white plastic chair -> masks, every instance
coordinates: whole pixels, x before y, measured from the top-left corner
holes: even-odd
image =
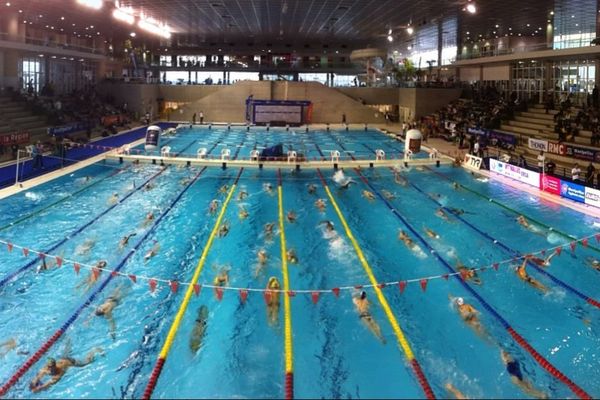
[[[340,154],[341,153],[337,150],[333,150],[331,151],[330,152],[331,162],[339,162]]]
[[[205,158],[207,154],[207,149],[205,148],[199,148],[197,152],[197,158],[202,160],[205,159]]]
[[[436,148],[432,148],[432,150],[429,155],[430,159],[438,159],[439,157],[439,152]]]
[[[297,159],[297,152],[292,150],[287,152],[287,159],[288,163],[291,162],[295,162]]]
[[[385,152],[381,149],[377,149],[375,153],[376,153],[376,160],[385,160]]]
[[[259,160],[259,156],[260,154],[258,150],[252,150],[250,153],[250,160],[253,161],[257,161]]]
[[[227,148],[223,148],[221,151],[221,160],[225,160],[230,158],[231,152],[231,150]]]
[[[413,153],[409,148],[407,151],[406,149],[405,156],[405,160],[412,160],[413,154]]]
[[[170,157],[171,147],[169,146],[163,146],[161,149],[161,156],[164,157]]]

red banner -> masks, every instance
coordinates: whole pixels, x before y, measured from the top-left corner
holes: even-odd
[[[101,123],[104,127],[108,127],[113,125],[118,124],[122,121],[125,120],[126,117],[120,114],[116,114],[118,115],[107,115],[101,118]]]
[[[30,136],[29,132],[16,132],[18,133],[13,133],[0,136],[0,144],[5,146],[15,144],[28,144],[30,141]]]
[[[560,179],[547,175],[542,175],[540,180],[541,182],[540,189],[549,193],[557,195],[561,196],[560,195],[561,182]]]

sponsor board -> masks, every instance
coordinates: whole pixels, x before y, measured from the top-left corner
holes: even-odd
[[[595,189],[587,187],[585,189],[585,204],[587,204],[596,207],[600,207],[600,190]]]
[[[529,148],[534,150],[547,152],[548,150],[548,141],[531,138],[528,139],[528,144]]]
[[[553,154],[562,155],[566,155],[567,151],[567,147],[566,145],[562,143],[549,141],[548,144],[548,152]]]
[[[4,146],[15,144],[24,144],[30,142],[30,134],[27,132],[19,132],[15,133],[7,134],[0,136],[0,144]]]
[[[566,181],[561,181],[560,192],[561,196],[574,201],[582,203],[585,203],[585,187],[582,185]]]
[[[480,169],[482,164],[482,158],[469,154],[466,154],[463,166],[471,170],[475,170],[476,171]]]
[[[560,196],[561,192],[561,180],[555,177],[547,175],[542,175],[540,189],[546,192]]]
[[[539,188],[540,186],[540,174],[536,172],[532,171],[493,159],[490,159],[490,171],[516,180],[523,183]]]

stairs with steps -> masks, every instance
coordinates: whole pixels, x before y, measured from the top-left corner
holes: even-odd
[[[27,109],[26,105],[22,102],[13,100],[9,97],[5,96],[0,96],[0,134],[8,133],[23,130],[28,130],[31,134],[34,129],[37,133],[43,130],[45,133],[47,124],[45,115],[33,115],[31,111]]]

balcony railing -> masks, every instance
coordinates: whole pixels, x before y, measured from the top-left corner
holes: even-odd
[[[19,38],[19,40],[15,40],[13,36],[8,34],[4,32],[0,32],[0,40],[22,43],[50,48],[67,50],[95,54],[106,55],[106,49],[103,47],[92,47],[77,45],[61,42],[54,41],[54,40],[29,37]]]

